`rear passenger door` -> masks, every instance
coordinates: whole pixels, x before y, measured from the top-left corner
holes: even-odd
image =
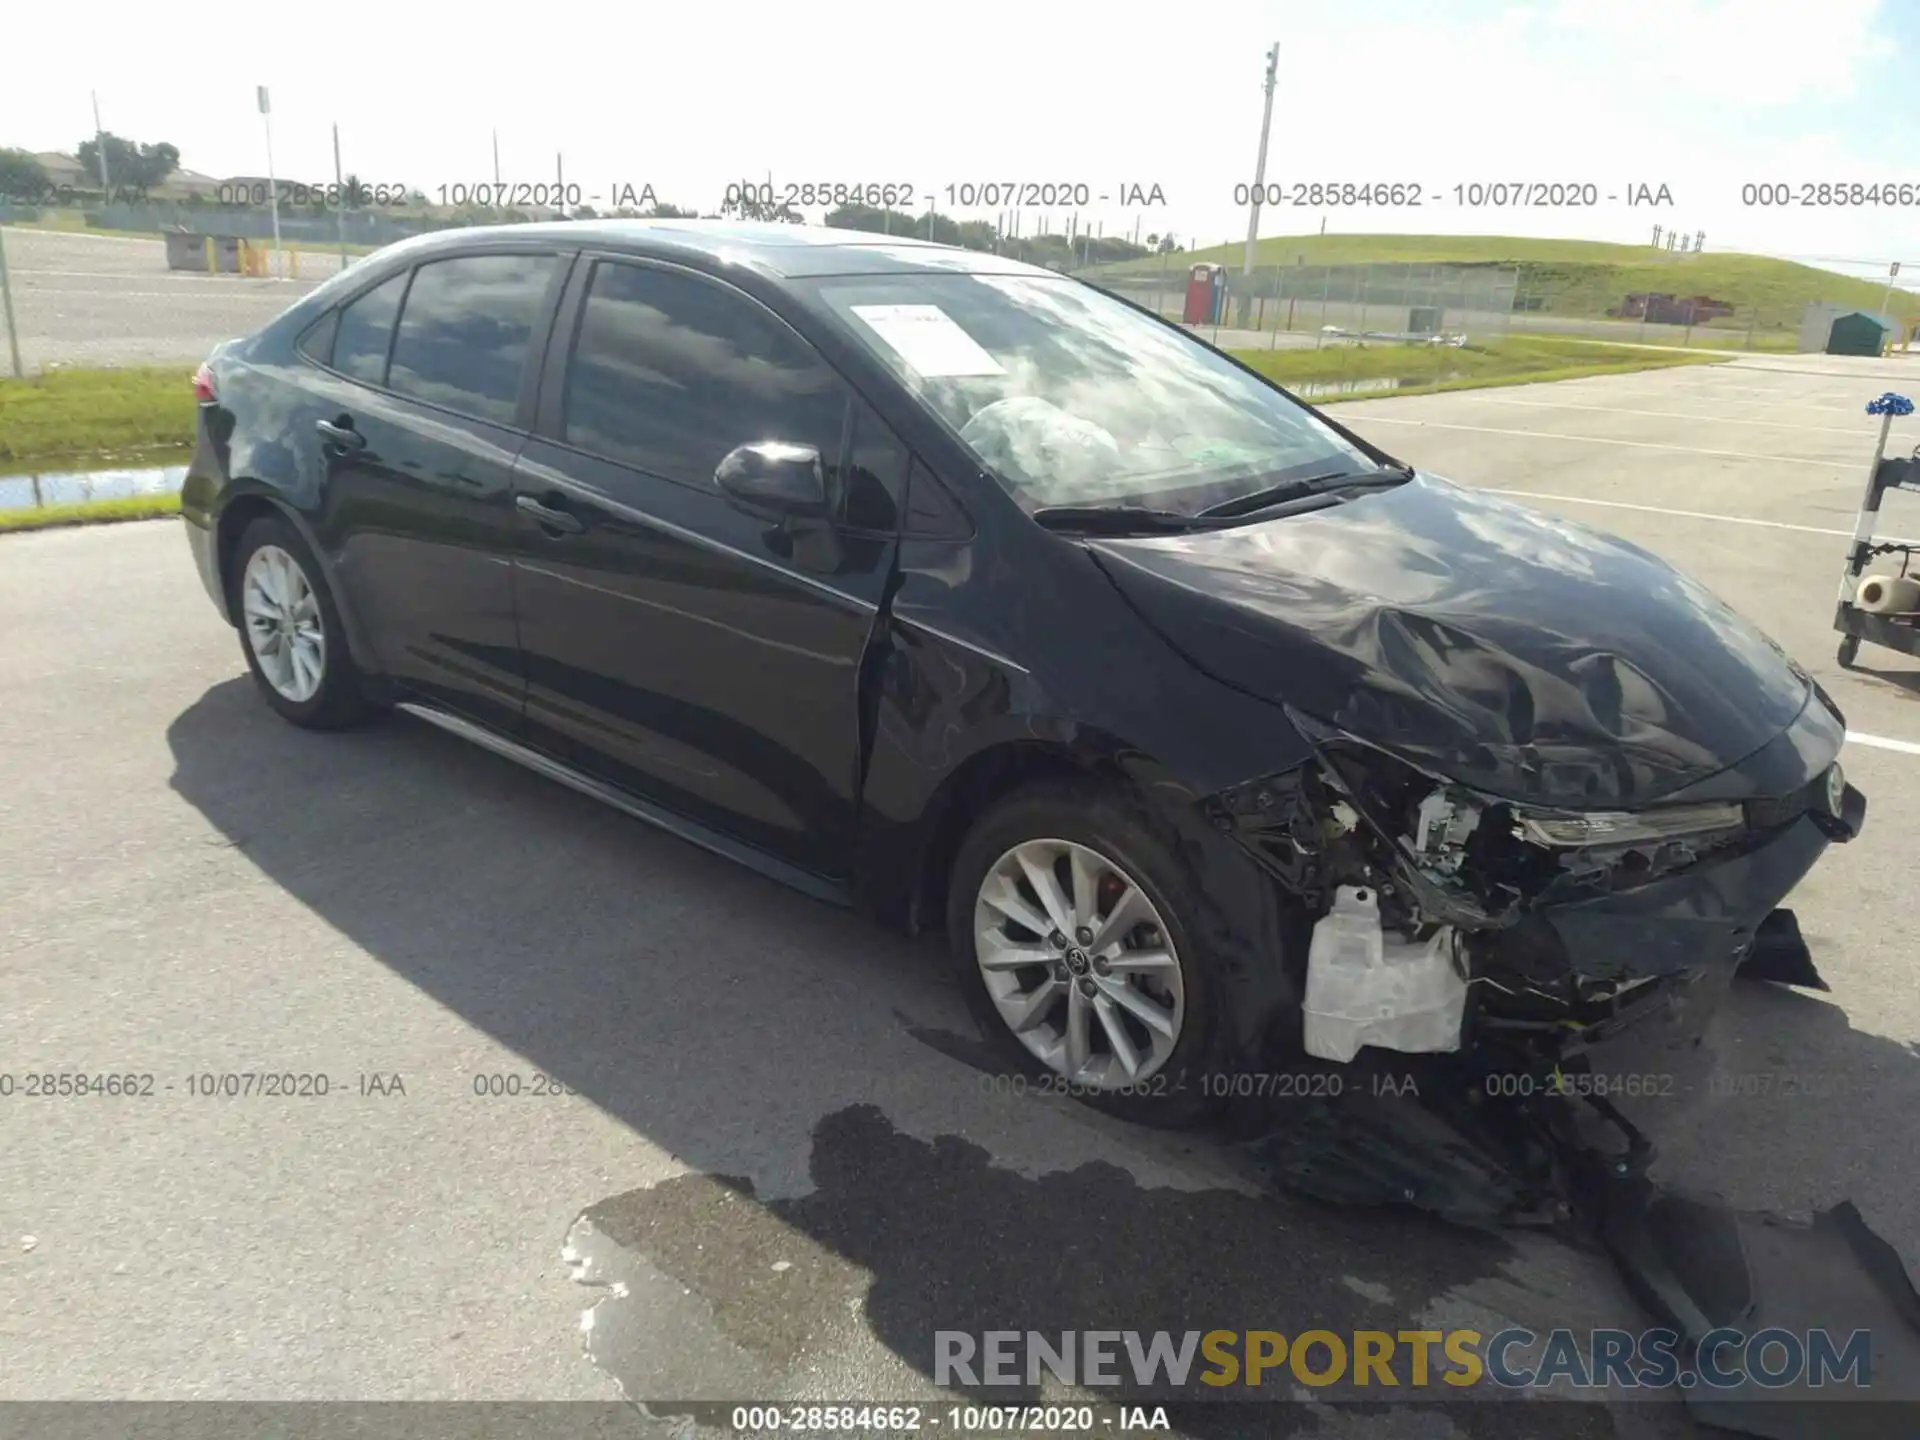
[[[748,295],[705,273],[610,256],[580,261],[554,338],[539,427],[516,468],[517,494],[539,508],[522,515],[517,587],[528,686],[527,736],[583,769],[823,877],[845,876],[861,767],[860,669],[893,559],[908,453],[800,335]],[[736,510],[713,481],[717,463],[737,445],[772,440],[816,446],[835,507],[829,518],[770,523]]]
[[[379,285],[343,308],[332,328],[319,414],[331,531],[339,537],[336,569],[355,606],[379,668],[425,700],[505,732],[518,732],[523,699],[510,554],[515,535],[511,469],[530,429],[541,354],[570,258],[552,249],[463,254],[431,259]]]

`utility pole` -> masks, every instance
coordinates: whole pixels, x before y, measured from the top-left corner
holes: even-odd
[[[97,95],[97,91],[90,92],[96,127],[96,144],[99,154],[100,174],[103,192],[103,204],[110,198],[110,178],[104,131],[101,125]]]
[[[16,380],[23,377],[23,369],[14,316],[8,272],[5,254],[4,235],[0,232],[0,315],[4,316],[10,354],[12,374]]]
[[[1879,313],[1884,316],[1890,314],[1888,307],[1895,279],[1898,275],[1901,263],[1893,260],[1890,264],[1887,283]]]
[[[281,272],[274,278],[284,278],[284,257],[282,246],[277,201],[277,180],[275,174],[271,141],[270,103],[268,86],[257,86],[258,107],[263,119],[265,129],[273,236],[277,270]]]
[[[492,150],[494,183],[497,191],[501,183],[497,127],[492,132]]]
[[[332,139],[336,178],[336,229],[342,271],[346,269],[348,264],[345,217],[348,198],[345,193],[342,172],[338,126],[336,121],[332,126]]]
[[[1276,41],[1268,52],[1264,81],[1264,104],[1242,274],[1250,280],[1254,268],[1261,202],[1263,197],[1265,168],[1268,152],[1271,117],[1277,74],[1279,45]],[[1248,321],[1252,299],[1250,283],[1243,287],[1239,305],[1239,323],[1244,328]]]

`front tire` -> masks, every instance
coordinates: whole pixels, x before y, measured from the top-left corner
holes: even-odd
[[[1144,806],[1118,786],[1054,782],[1022,791],[998,803],[977,821],[959,849],[950,878],[947,917],[949,942],[959,980],[976,1022],[1013,1071],[1042,1093],[1066,1093],[1130,1121],[1166,1128],[1192,1127],[1217,1109],[1207,1082],[1221,1071],[1223,985],[1186,919],[1198,912],[1198,894]]]
[[[281,516],[262,516],[252,521],[242,535],[234,558],[232,606],[248,668],[268,704],[284,718],[307,729],[342,729],[364,720],[372,709],[364,697],[361,677],[348,652],[343,624],[321,569],[297,530]]]

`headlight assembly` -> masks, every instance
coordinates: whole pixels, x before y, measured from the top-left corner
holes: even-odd
[[[1651,808],[1633,812],[1548,812],[1514,808],[1514,815],[1523,837],[1537,844],[1557,849],[1656,842],[1741,828],[1744,823],[1743,807],[1732,803],[1710,803]]]

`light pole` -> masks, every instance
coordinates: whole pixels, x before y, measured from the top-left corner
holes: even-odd
[[[1277,42],[1268,50],[1264,84],[1264,104],[1243,266],[1243,275],[1250,282],[1242,287],[1239,303],[1239,323],[1244,328],[1248,320],[1252,300],[1250,279],[1254,268],[1260,210],[1264,189],[1264,175],[1268,151],[1272,108],[1276,83],[1279,46]]]
[[[99,154],[100,173],[102,182],[103,203],[110,203],[110,184],[109,165],[105,143],[105,136],[101,123],[97,95],[97,91],[90,92],[96,127],[96,144]]]
[[[336,227],[340,258],[341,269],[346,270],[348,263],[345,218],[347,199],[343,182],[338,127],[335,122],[332,127],[332,140],[336,179],[335,194]]]
[[[276,278],[283,278],[284,267],[277,202],[277,180],[275,174],[271,140],[270,104],[268,86],[257,86],[258,107],[263,119],[265,131],[274,251],[276,256]]]

